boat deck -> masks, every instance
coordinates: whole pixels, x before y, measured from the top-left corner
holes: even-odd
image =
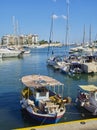
[[[75,121],[74,121],[62,123],[55,124],[49,125],[45,125],[33,127],[21,128],[15,130],[60,130],[58,129],[63,130],[97,130],[97,118],[94,119],[83,120]]]

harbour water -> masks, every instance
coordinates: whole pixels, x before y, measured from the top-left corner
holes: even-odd
[[[68,96],[72,98],[72,102],[71,104],[66,106],[67,110],[64,116],[60,121],[61,122],[67,122],[67,121],[83,119],[92,118],[91,114],[85,110],[77,107],[76,108],[75,99],[76,98],[79,86],[77,85],[88,84],[93,84],[97,85],[97,74],[91,75],[87,74],[83,74],[72,77],[70,77],[67,75],[63,74],[58,71],[55,70],[50,67],[47,66],[46,61],[48,57],[48,53],[47,55],[48,49],[46,48],[42,48],[44,49],[38,48],[39,49],[36,48],[31,50],[31,54],[24,55],[22,58],[16,58],[0,59],[0,129],[3,130],[8,130],[17,128],[26,127],[37,125],[37,123],[36,123],[30,119],[30,117],[23,111],[21,109],[20,102],[19,104],[20,98],[20,93],[23,87],[23,86],[21,83],[21,77],[25,75],[38,74],[43,75],[47,75],[52,77],[60,81],[64,84],[64,87],[61,94],[63,94],[64,97]],[[65,54],[65,50],[67,50],[63,47],[61,48],[55,48],[54,50],[56,54]]]

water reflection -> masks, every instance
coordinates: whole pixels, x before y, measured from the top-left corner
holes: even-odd
[[[58,80],[64,84],[64,88],[56,88],[56,92],[60,91],[59,92],[60,96],[61,94],[65,97],[67,97],[68,96],[72,98],[72,103],[66,106],[67,109],[65,115],[64,113],[64,117],[59,121],[61,122],[73,120],[85,119],[95,117],[90,115],[92,114],[82,108],[78,108],[75,103],[75,100],[78,92],[79,86],[80,85],[94,84],[97,85],[97,74],[90,74],[92,75],[84,74],[76,75],[73,77],[60,73],[60,71],[56,71],[52,69],[53,68],[47,66],[46,62],[47,58],[47,49],[45,48],[43,49],[34,49],[32,50],[30,55],[24,56],[22,57],[24,58],[8,58],[0,59],[0,90],[1,88],[0,95],[0,101],[1,105],[0,108],[0,112],[3,118],[0,121],[0,129],[4,129],[4,125],[3,127],[2,124],[5,124],[5,120],[7,122],[6,127],[6,129],[13,128],[26,127],[34,125],[36,125],[36,121],[35,124],[30,117],[24,112],[23,112],[19,109],[21,108],[19,103],[20,99],[19,96],[21,91],[22,85],[20,82],[20,78],[25,75],[33,74],[37,74],[50,76]],[[55,53],[57,54],[57,52],[61,54],[62,51],[62,53],[64,52],[64,48],[61,48],[63,50],[59,52],[60,48],[57,49],[56,47]],[[9,122],[13,122],[14,119],[14,121],[13,125]],[[12,109],[16,107],[16,111]],[[9,108],[12,113],[9,113]],[[11,92],[12,94],[9,93]],[[5,97],[6,94],[6,99]],[[28,119],[30,118],[31,120]]]
[[[25,109],[21,109],[21,115],[24,123],[24,127],[31,126],[33,126],[42,125],[39,123],[35,120],[33,120]]]
[[[15,57],[13,58],[0,58],[0,63],[3,63],[8,62],[6,63],[10,62],[17,61],[20,59],[23,59],[23,57]]]

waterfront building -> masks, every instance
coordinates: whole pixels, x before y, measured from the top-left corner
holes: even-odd
[[[2,36],[1,40],[1,44],[4,45],[38,45],[39,41],[38,43],[38,35],[36,34],[34,34],[22,35],[24,34],[20,35],[16,36],[18,35],[6,35]]]

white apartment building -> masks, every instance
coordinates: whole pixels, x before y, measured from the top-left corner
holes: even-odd
[[[36,44],[34,45],[38,44],[39,40],[38,42],[38,35],[34,34],[30,34],[28,35],[21,35],[17,36],[13,35],[6,35],[2,36],[1,40],[1,44],[4,45],[32,45]]]

